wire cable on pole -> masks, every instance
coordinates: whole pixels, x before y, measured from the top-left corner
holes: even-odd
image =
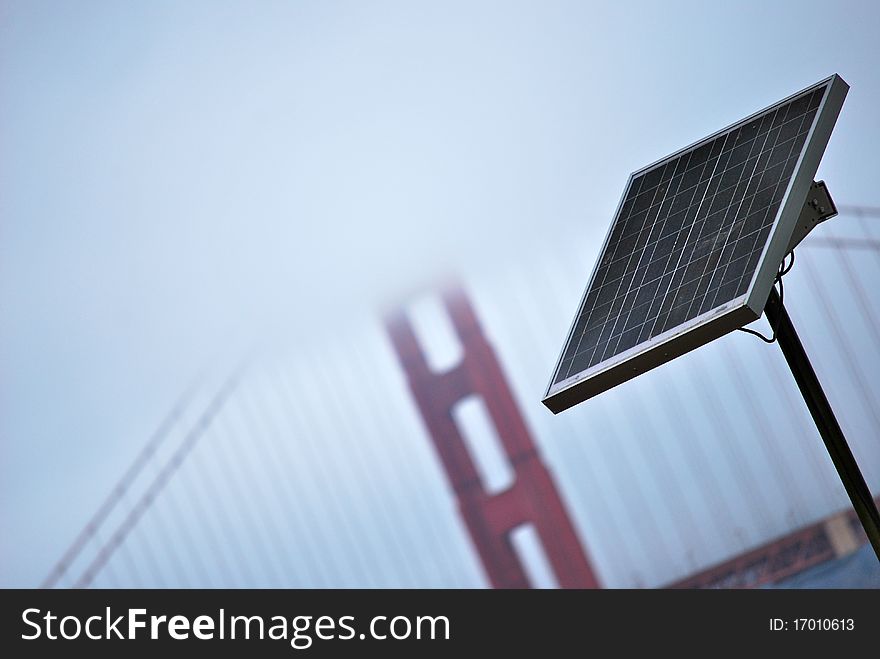
[[[783,277],[791,271],[795,261],[794,250],[790,252],[791,259],[787,267],[785,264],[785,259],[787,256],[783,258],[783,262],[781,263],[774,282],[774,287],[777,282],[779,286],[779,293],[780,301],[784,300],[784,296]],[[747,328],[736,328],[740,331],[754,335],[766,343],[771,344],[777,341],[777,334],[779,326],[779,321],[772,327],[773,331],[771,338],[766,337],[758,331]]]

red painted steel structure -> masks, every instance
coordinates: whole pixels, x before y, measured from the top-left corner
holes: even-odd
[[[840,555],[835,548],[830,521],[836,519],[845,523],[856,547],[867,543],[867,538],[855,511],[851,509],[802,528],[726,561],[666,586],[666,588],[688,589],[703,588],[755,588],[780,582],[805,570],[833,559]]]
[[[509,533],[523,524],[532,523],[560,588],[598,588],[599,584],[549,472],[542,461],[491,346],[484,335],[468,298],[459,286],[442,293],[443,304],[463,348],[462,360],[448,371],[437,373],[431,370],[404,310],[400,308],[386,317],[386,328],[408,380],[411,391],[458,501],[459,508],[492,586],[496,588],[527,588],[532,586],[523,565],[513,548]],[[487,492],[453,416],[453,409],[458,402],[472,395],[481,396],[516,478],[506,490],[493,494]]]

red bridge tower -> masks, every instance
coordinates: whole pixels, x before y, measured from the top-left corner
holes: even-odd
[[[463,348],[463,359],[448,371],[437,373],[430,369],[406,313],[400,309],[386,317],[386,327],[408,381],[411,391],[458,501],[459,508],[492,586],[496,588],[529,588],[531,584],[511,541],[510,533],[522,524],[532,523],[560,588],[595,588],[599,585],[548,470],[543,464],[492,348],[483,334],[473,309],[462,289],[456,288],[442,294],[443,304]],[[487,492],[453,415],[455,404],[471,395],[481,396],[516,478],[506,490],[493,494]]]

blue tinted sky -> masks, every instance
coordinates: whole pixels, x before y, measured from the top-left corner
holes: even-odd
[[[440,3],[332,2],[225,3],[3,2],[0,6],[0,436],[2,447],[1,584],[36,584],[176,396],[205,367],[270,334],[308,341],[332,325],[355,318],[448,270],[529,257],[533,243],[560,235],[593,247],[601,240],[629,172],[836,71],[853,86],[820,170],[840,203],[880,204],[876,182],[880,164],[878,5],[872,2],[762,2],[727,3],[447,2]]]

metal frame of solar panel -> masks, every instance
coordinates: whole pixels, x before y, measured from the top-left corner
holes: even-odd
[[[542,402],[555,414],[759,318],[760,317],[848,89],[842,78],[836,74],[631,174]]]

